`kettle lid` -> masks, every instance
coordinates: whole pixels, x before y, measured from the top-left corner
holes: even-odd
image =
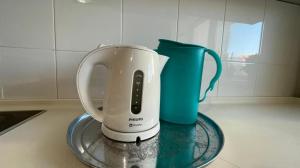
[[[156,53],[155,51],[146,47],[138,45],[124,45],[121,44],[117,45],[107,45],[103,46],[103,48],[107,47],[109,48],[113,47],[118,48],[128,48],[142,50],[151,52]]]

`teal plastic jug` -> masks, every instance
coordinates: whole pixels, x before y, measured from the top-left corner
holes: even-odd
[[[161,75],[161,91],[160,114],[160,119],[162,120],[179,124],[190,124],[194,123],[197,119],[198,103],[204,101],[208,92],[213,90],[215,85],[221,74],[222,70],[222,66],[220,58],[218,54],[214,51],[198,45],[188,44],[162,39],[160,39],[158,48],[156,50],[159,54],[164,55],[170,57],[164,68]],[[212,56],[216,62],[217,68],[215,76],[212,79],[208,87],[205,91],[203,98],[200,98],[200,92],[203,69],[205,57],[206,54]]]

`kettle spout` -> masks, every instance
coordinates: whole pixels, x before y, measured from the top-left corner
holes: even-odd
[[[160,73],[161,73],[163,69],[169,58],[169,57],[163,55],[159,55],[159,59]]]

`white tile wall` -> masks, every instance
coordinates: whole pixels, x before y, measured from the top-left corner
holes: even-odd
[[[99,44],[113,44],[120,43],[121,31],[121,0],[94,0],[90,3],[84,4],[80,3],[76,0],[55,0],[55,16],[56,38],[56,49],[59,50],[86,51],[93,49]]]
[[[57,77],[58,97],[61,98],[74,98],[78,97],[76,90],[76,75],[78,66],[80,62],[86,53],[87,52],[74,52],[58,51],[56,52],[57,62]]]
[[[48,98],[56,98],[57,96],[56,84],[55,69],[55,60],[54,51],[48,50],[32,49],[12,48],[0,47],[0,85],[3,89],[3,96],[8,99],[41,98],[47,99]]]
[[[219,90],[218,95],[221,96],[252,96],[254,95],[254,91],[256,74],[256,65],[252,63],[227,62],[223,62],[223,73],[219,83]]]
[[[158,46],[158,39],[161,38],[176,40],[177,30],[178,8],[178,0],[123,0],[123,43],[143,45],[153,49]]]
[[[297,27],[297,22],[299,22],[300,7],[282,2],[270,0],[267,0],[266,16],[265,17],[263,38],[262,45],[261,55],[259,61],[260,63],[275,64],[287,65],[296,63],[299,56],[299,41],[297,37],[297,33],[299,33],[299,29]]]
[[[81,61],[84,57],[86,53],[87,52],[72,52],[58,51],[56,52],[57,60],[57,70],[58,74],[57,79],[58,83],[58,98],[65,99],[71,99],[78,98],[78,96],[76,86],[76,76],[78,67]],[[92,97],[97,98],[103,98],[106,78],[107,72],[105,68],[105,67],[100,66],[96,66],[95,70],[93,72],[91,86],[91,93]]]
[[[257,70],[257,77],[255,91],[255,95],[258,96],[279,96],[277,95],[284,96],[295,96],[296,86],[296,82],[297,78],[296,74],[297,70],[297,66],[289,66],[275,65],[263,64],[259,64]]]
[[[25,1],[17,0],[1,0],[0,6],[0,98],[16,99],[23,98],[77,98],[75,79],[78,64],[86,52],[94,48],[100,43],[109,44],[123,43],[144,45],[150,48],[156,48],[158,44],[158,38],[164,38],[202,45],[215,50],[221,54],[223,65],[223,74],[214,91],[208,96],[292,96],[296,94],[296,76],[297,66],[296,62],[300,62],[300,7],[273,0],[135,0],[93,0],[86,4],[80,3],[76,0],[29,0]],[[96,67],[93,76],[91,90],[96,98],[103,98],[106,78],[106,69],[102,67]],[[203,94],[215,72],[215,63],[211,58],[206,57],[201,89]]]
[[[287,4],[282,2],[267,0],[266,12],[265,16],[263,36],[261,54],[258,59],[259,67],[257,70],[257,76],[255,92],[255,96],[295,96],[296,88],[295,81],[297,81],[297,66],[300,55],[299,44],[299,30],[296,25],[300,23],[299,21],[300,7],[295,5]]]
[[[197,44],[213,49],[219,53],[221,53],[222,38],[223,30],[223,23],[225,10],[225,6],[226,0],[181,0],[180,3],[179,13],[178,32],[178,40],[184,42],[189,43],[193,43]]]
[[[37,48],[50,49],[54,49],[54,38],[53,15],[53,11],[52,0],[0,0],[0,46],[18,47]]]
[[[297,87],[296,96],[299,97],[300,97],[300,54],[298,54],[298,74],[297,83]],[[298,26],[297,30],[300,30],[300,13],[298,16]],[[300,32],[298,32],[298,46],[300,46]],[[300,47],[297,48],[300,50]]]

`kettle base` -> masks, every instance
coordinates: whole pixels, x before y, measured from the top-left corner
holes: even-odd
[[[101,129],[104,135],[109,138],[117,141],[126,142],[136,142],[145,140],[150,138],[154,136],[159,132],[160,128],[160,124],[159,123],[150,129],[144,131],[136,132],[120,132],[112,130],[108,128],[103,124],[102,125]]]

